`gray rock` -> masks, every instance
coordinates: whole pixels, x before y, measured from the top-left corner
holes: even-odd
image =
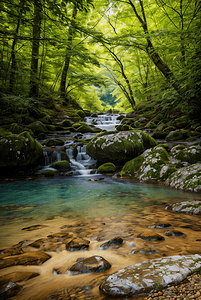
[[[120,270],[106,278],[100,286],[100,290],[104,293],[110,296],[116,297],[123,296],[125,297],[130,296],[137,296],[147,294],[152,290],[156,290],[158,288],[164,288],[168,286],[168,285],[177,284],[183,280],[191,273],[196,269],[201,267],[201,256],[197,254],[193,255],[185,255],[181,256],[179,255],[145,261]]]

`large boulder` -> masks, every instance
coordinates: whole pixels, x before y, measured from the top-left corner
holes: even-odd
[[[52,164],[51,167],[57,169],[57,170],[62,172],[66,172],[71,170],[71,167],[69,162],[65,160],[61,161],[59,161]]]
[[[103,165],[99,166],[98,171],[100,173],[105,173],[114,172],[116,171],[116,167],[113,163],[107,162],[109,163],[101,164]]]
[[[25,131],[25,132],[18,134],[14,134],[7,132],[0,132],[0,167],[24,167],[35,164],[42,156],[43,151],[42,147],[29,133]]]
[[[46,127],[42,122],[38,121],[34,122],[28,125],[27,127],[31,129],[35,134],[43,133],[47,133],[48,131]]]
[[[101,133],[95,136],[88,144],[86,150],[88,155],[99,161],[103,163],[108,162],[112,162],[115,164],[120,164],[124,163],[129,160],[136,157],[142,153],[147,149],[157,145],[157,142],[151,137],[147,134],[142,131],[138,130],[134,130],[132,131],[123,131],[113,134]]]
[[[201,163],[197,163],[192,165],[178,169],[177,171],[170,175],[168,179],[166,181],[166,185],[179,189],[188,190],[198,192],[196,191],[201,191]]]
[[[144,181],[163,181],[168,178],[168,176],[177,170],[177,166],[180,165],[178,161],[171,158],[163,146],[156,146],[152,148],[145,151],[139,156],[128,162],[123,166],[122,170],[121,175],[125,176],[129,176]]]
[[[177,147],[176,153],[177,152],[175,156],[177,160],[178,159],[182,161],[185,161],[191,164],[193,164],[199,161],[201,161],[201,146],[197,145],[193,145],[183,149]]]
[[[177,284],[186,278],[190,274],[195,270],[201,267],[201,256],[197,254],[193,255],[173,256],[168,257],[155,259],[147,261],[130,266],[115,273],[106,278],[100,286],[100,290],[105,294],[109,296],[116,297],[124,296],[124,299],[128,297],[136,297],[140,295],[148,294],[151,290],[155,290],[164,288],[168,286]]]
[[[77,122],[79,123],[75,123],[71,126],[78,132],[85,133],[89,132],[93,132],[93,129],[84,122]]]

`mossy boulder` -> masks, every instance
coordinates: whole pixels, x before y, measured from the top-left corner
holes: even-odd
[[[169,133],[166,137],[166,141],[171,141],[184,140],[190,136],[189,132],[186,130],[181,130],[179,131],[173,131],[169,132]]]
[[[154,123],[156,122],[150,121],[146,124],[145,128],[155,128],[158,126]]]
[[[72,127],[72,123],[69,119],[65,119],[67,120],[65,120],[60,124],[64,127]]]
[[[108,163],[103,164],[98,168],[98,172],[100,173],[104,173],[115,172],[116,170],[116,166],[112,163],[108,162]]]
[[[38,121],[34,122],[28,125],[27,127],[31,129],[35,134],[43,133],[47,133],[48,131],[46,127],[42,122]]]
[[[170,161],[170,158],[167,152],[164,147],[160,146],[156,146],[143,152],[141,155],[126,163],[122,169],[121,174],[124,176],[126,176],[138,179],[144,181],[163,181],[168,178],[169,175],[177,170],[176,166],[175,165],[176,162]]]
[[[77,113],[82,119],[86,116],[84,111],[80,110],[78,111],[77,112]]]
[[[66,172],[71,170],[71,167],[69,162],[65,160],[61,161],[59,161],[52,164],[51,167],[57,169],[57,170],[62,172]]]
[[[166,185],[178,189],[188,190],[198,192],[196,191],[201,191],[201,163],[197,163],[192,165],[178,169],[177,171],[170,175],[168,179],[166,181]]]
[[[57,172],[57,171],[51,169],[47,169],[43,171],[42,174],[43,175],[46,177],[50,177],[54,176]]]
[[[4,131],[0,131],[0,167],[24,167],[35,164],[42,156],[43,150],[41,145],[26,131],[17,135],[18,134],[7,133]]]
[[[201,161],[201,146],[192,145],[192,146],[185,148],[181,149],[181,148],[176,150],[175,158],[179,160],[189,162],[187,163],[193,164],[199,161]]]
[[[46,146],[60,146],[64,145],[64,141],[61,139],[49,139],[45,142],[46,144]]]
[[[74,124],[71,126],[75,129],[76,129],[77,132],[85,133],[89,132],[93,132],[93,129],[84,122],[79,122]]]
[[[157,145],[157,142],[151,137],[147,134],[142,131],[138,130],[134,130],[130,131],[123,131],[116,133],[109,134],[107,133],[101,133],[97,135],[88,143],[86,150],[88,155],[92,157],[102,163],[109,162],[116,164],[122,164],[131,159],[139,155],[149,148]]]
[[[56,127],[53,125],[51,125],[47,124],[46,127],[49,131],[56,131]]]

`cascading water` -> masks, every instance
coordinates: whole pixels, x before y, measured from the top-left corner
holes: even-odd
[[[61,155],[59,151],[43,151],[44,163],[45,166],[48,166],[57,161],[60,161],[61,159]]]
[[[90,168],[89,170],[89,166],[94,164],[97,162],[88,155],[86,153],[86,145],[82,145],[84,146],[77,146],[77,154],[75,159],[74,154],[73,148],[71,145],[66,151],[66,152],[70,160],[71,165],[73,169],[75,169],[74,175],[80,175],[87,176],[92,174],[96,170],[94,170]]]
[[[119,115],[117,114],[112,115],[108,115],[102,114],[103,115],[99,115],[96,117],[87,117],[85,118],[85,122],[89,125],[93,124],[94,125],[99,128],[104,129],[108,130],[106,131],[111,131],[115,130],[115,126],[119,124],[121,122],[118,120],[117,119]]]

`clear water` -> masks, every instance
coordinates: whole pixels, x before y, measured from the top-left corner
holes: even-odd
[[[158,204],[169,203],[191,199],[196,196],[195,194],[174,190],[158,185],[134,183],[120,179],[114,179],[109,176],[105,176],[105,179],[100,181],[89,181],[88,177],[75,176],[71,177],[61,177],[50,179],[46,179],[24,182],[0,183],[0,220],[3,224],[11,222],[15,219],[35,221],[39,220],[50,220],[57,216],[74,219],[91,218],[98,216],[103,217],[110,217],[119,215],[136,214],[142,213],[144,208]],[[196,195],[197,199],[200,196]]]

